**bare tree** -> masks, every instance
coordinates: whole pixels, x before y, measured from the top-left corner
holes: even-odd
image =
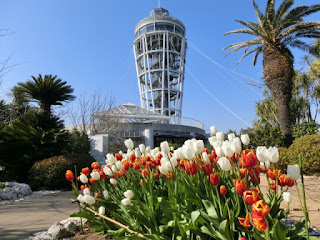
[[[3,79],[3,76],[11,70],[13,69],[13,67],[17,64],[11,65],[9,65],[9,60],[11,59],[12,55],[11,53],[10,56],[4,59],[4,60],[0,58],[0,87]],[[8,29],[0,29],[0,37],[6,36],[10,34],[14,34],[12,32],[8,32]]]
[[[68,113],[73,125],[75,125],[81,130],[86,131],[90,130],[96,133],[101,133],[114,135],[118,135],[122,132],[125,127],[125,122],[121,115],[113,114],[114,115],[107,114],[108,110],[109,110],[115,107],[115,97],[111,95],[103,95],[100,89],[89,96],[85,95],[81,95],[78,99],[78,106],[75,108],[69,110]]]

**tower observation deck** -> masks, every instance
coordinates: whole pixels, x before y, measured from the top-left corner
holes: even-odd
[[[149,17],[145,18],[138,23],[135,28],[135,39],[133,44],[140,97],[141,107],[163,115],[168,116],[170,120],[162,120],[166,123],[180,124],[181,118],[182,104],[186,49],[185,28],[184,24],[176,18],[169,16],[168,10],[161,8],[156,8],[151,11]]]

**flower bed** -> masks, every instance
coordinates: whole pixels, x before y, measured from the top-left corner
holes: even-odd
[[[286,218],[288,211],[280,208],[281,201],[290,203],[292,199],[288,190],[297,185],[296,181],[300,176],[300,168],[296,165],[288,167],[288,175],[282,174],[280,170],[273,168],[279,157],[277,148],[270,148],[260,147],[255,151],[241,149],[250,142],[247,135],[241,136],[241,140],[233,134],[228,134],[228,140],[224,141],[223,133],[218,133],[212,128],[214,136],[208,139],[213,147],[212,151],[204,148],[203,140],[187,140],[182,147],[173,151],[166,142],[161,143],[160,148],[151,149],[141,145],[134,149],[131,139],[124,141],[128,149],[127,153],[107,154],[106,166],[101,166],[97,163],[92,163],[91,168],[84,168],[75,182],[73,172],[68,170],[65,177],[71,181],[74,188],[74,192],[81,206],[81,211],[72,215],[88,218],[91,222],[91,227],[98,232],[115,239],[140,239],[139,236],[146,239],[266,239],[301,239],[310,238],[307,231],[302,230],[305,225],[309,229],[309,222],[299,221],[293,228],[287,229],[281,220]],[[260,177],[266,177],[268,182],[268,191],[264,195],[259,188]],[[305,205],[300,206],[305,210]]]

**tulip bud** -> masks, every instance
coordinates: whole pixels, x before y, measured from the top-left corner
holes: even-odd
[[[125,140],[124,143],[128,150],[129,149],[133,149],[134,147],[133,141],[132,141],[130,137],[129,139]]]
[[[81,194],[79,194],[77,198],[77,200],[81,203],[85,202],[83,200],[83,198],[84,196]]]
[[[220,173],[211,173],[210,176],[210,180],[211,184],[215,186],[219,184],[220,182]]]
[[[207,152],[202,152],[202,162],[207,163],[209,163],[210,162]]]
[[[115,165],[112,165],[111,169],[113,173],[116,173],[118,171]]]
[[[160,144],[161,151],[166,154],[168,154],[170,152],[170,148],[168,142],[166,141],[162,142]]]
[[[213,136],[214,135],[218,132],[217,131],[216,126],[212,126],[211,125],[210,130]]]
[[[73,181],[74,179],[74,175],[72,171],[71,170],[67,170],[65,174],[66,179],[69,181]]]
[[[287,202],[285,203],[290,204],[292,201],[292,196],[290,192],[283,192],[282,195],[284,202]]]
[[[223,185],[221,185],[220,188],[220,194],[222,195],[226,195],[227,194],[227,190],[225,186]]]
[[[222,142],[223,140],[224,142],[224,133],[222,132],[217,132],[216,135],[217,139]]]
[[[111,169],[109,167],[105,166],[104,166],[103,170],[104,172],[107,176],[111,176],[113,173]]]
[[[241,136],[241,140],[244,145],[248,145],[250,142],[250,140],[248,134],[242,134]]]
[[[146,149],[145,145],[144,144],[140,144],[139,147],[140,152],[143,154],[145,153]]]
[[[232,157],[234,154],[235,153],[229,141],[224,141],[222,147],[224,154],[228,157]]]
[[[112,179],[111,177],[110,182],[112,185],[116,185],[117,184],[117,180],[113,178]]]
[[[99,214],[101,215],[105,215],[105,207],[101,206],[100,208],[99,206]]]
[[[94,204],[96,200],[95,199],[94,197],[89,195],[85,195],[83,198],[83,202],[84,202],[90,205]]]
[[[268,153],[268,152],[265,146],[258,146],[256,150],[256,155],[259,161],[264,163],[265,162],[269,160]]]
[[[122,170],[123,168],[123,163],[121,161],[117,161],[115,164],[115,165],[118,170]]]
[[[128,190],[125,192],[124,193],[125,198],[126,198],[130,199],[134,197],[134,194],[132,190]]]
[[[176,157],[172,157],[170,160],[171,163],[174,168],[178,165],[178,162]]]
[[[131,199],[127,198],[125,198],[121,200],[121,203],[125,206],[132,204],[131,203]]]
[[[94,172],[90,172],[92,173],[90,174],[93,179],[97,181],[98,180],[100,180],[100,176],[99,172],[95,171]]]
[[[229,133],[228,135],[228,139],[230,142],[235,138],[235,134],[233,133]]]
[[[296,164],[294,165],[288,165],[287,169],[287,173],[290,178],[295,181],[296,180],[300,177],[300,169],[298,165]]]
[[[279,153],[277,147],[269,147],[268,150],[268,155],[270,162],[275,163],[277,163],[279,160]]]
[[[215,147],[216,156],[217,155],[220,159],[220,157],[224,157],[225,155],[223,150],[222,147]]]
[[[90,195],[90,191],[89,188],[86,188],[83,190],[83,194],[86,195]]]
[[[102,193],[105,199],[108,199],[109,198],[109,194],[107,190],[104,190]]]
[[[231,170],[231,166],[230,162],[227,158],[223,157],[222,157],[218,159],[218,164],[223,171],[229,171]]]
[[[197,155],[201,153],[202,152],[204,148],[204,144],[203,140],[198,140],[194,142],[193,147],[195,154],[197,154]]]
[[[81,174],[80,177],[80,181],[85,184],[86,183],[88,182],[88,179],[86,175],[85,174]]]
[[[237,137],[233,139],[231,144],[232,150],[233,148],[234,153],[239,154],[240,154],[242,150],[242,147],[241,140]]]

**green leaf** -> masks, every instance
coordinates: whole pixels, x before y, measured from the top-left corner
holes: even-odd
[[[301,233],[302,228],[305,226],[305,220],[302,221],[298,222],[297,222],[287,234],[288,237],[291,237],[297,235],[300,231]]]
[[[229,223],[227,219],[226,219],[220,223],[219,229],[220,233],[228,239],[230,239],[229,236],[230,238],[229,227]]]
[[[284,240],[286,239],[287,229],[283,223],[282,223],[278,220],[277,219],[275,224],[274,224],[272,229],[270,233],[271,233],[271,236],[275,239],[280,240]]]
[[[214,219],[218,219],[218,216],[216,210],[214,206],[210,201],[206,200],[202,200],[204,206],[208,214],[208,216],[212,217]]]
[[[74,213],[69,216],[72,217],[82,217],[90,220],[94,220],[95,218],[95,216],[89,212],[87,211],[79,211],[81,212]]]
[[[198,209],[197,211],[193,211],[191,214],[191,219],[193,224],[195,224],[195,222],[200,215],[200,211]]]

